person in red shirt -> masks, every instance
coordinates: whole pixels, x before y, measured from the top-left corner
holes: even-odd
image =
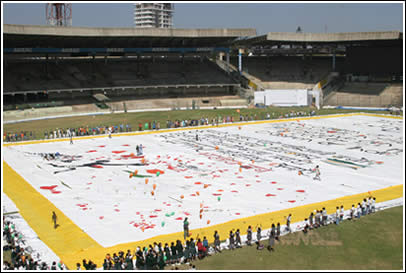
[[[203,244],[200,239],[199,237],[197,244],[198,250],[198,255],[199,259],[200,259],[204,258],[207,254],[207,248],[203,246]]]

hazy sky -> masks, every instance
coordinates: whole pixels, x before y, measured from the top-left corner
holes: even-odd
[[[394,30],[403,32],[403,15],[404,7],[401,2],[393,2],[369,3],[365,2],[355,3],[333,3],[329,2],[323,3],[282,3],[262,2],[254,3],[250,2],[242,3],[221,3],[217,2],[207,3],[197,3],[175,2],[174,28],[256,28],[258,36],[269,32],[295,32],[299,25],[304,32],[338,32],[385,31]],[[72,26],[107,27],[133,27],[133,2],[121,3],[108,3],[104,2],[98,3],[78,3],[72,2]],[[2,16],[4,24],[21,24],[46,25],[45,12],[45,3],[3,3]]]

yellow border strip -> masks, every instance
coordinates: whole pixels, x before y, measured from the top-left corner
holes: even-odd
[[[3,175],[4,191],[15,203],[23,217],[35,231],[41,240],[51,248],[63,261],[70,268],[75,268],[76,263],[85,258],[91,259],[100,266],[106,254],[120,251],[133,250],[138,246],[143,247],[156,242],[169,243],[178,239],[183,241],[183,232],[162,235],[136,242],[125,243],[110,247],[104,248],[76,225],[52,203],[37,191],[22,177],[3,160]],[[284,225],[286,216],[292,212],[292,223],[303,220],[315,209],[325,208],[330,213],[335,212],[335,207],[343,205],[346,210],[371,194],[368,192],[301,206],[253,216],[234,220],[224,223],[202,228],[191,230],[193,238],[206,236],[209,242],[213,241],[212,236],[215,229],[219,232],[221,240],[227,238],[231,229],[240,229],[242,235],[246,233],[246,228],[250,225],[254,228],[260,224],[264,230],[269,228],[271,224],[279,222]],[[378,203],[403,197],[403,184],[370,192],[376,198]],[[357,114],[348,114],[274,120],[219,125],[218,127],[235,126],[302,120],[359,115],[386,117],[382,115]],[[182,128],[115,135],[116,136],[150,134],[184,130],[213,128],[213,126],[203,126],[205,127]],[[4,146],[61,141],[67,141],[62,139],[8,144]],[[52,211],[56,212],[60,226],[54,230],[51,217]],[[90,136],[77,139],[85,139],[106,136]]]

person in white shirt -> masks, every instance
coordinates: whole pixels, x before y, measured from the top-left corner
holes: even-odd
[[[322,225],[327,225],[327,219],[328,218],[326,210],[323,206],[322,217]]]
[[[367,214],[370,214],[371,213],[372,199],[370,196],[367,202]]]
[[[357,218],[360,218],[362,213],[361,205],[362,204],[358,203],[357,210]]]
[[[344,219],[344,209],[343,205],[341,205],[340,212],[340,221],[343,221]]]
[[[371,205],[372,213],[376,212],[375,211],[375,205],[376,199],[377,198],[373,197],[372,204]]]
[[[354,204],[352,204],[352,207],[350,213],[350,218],[352,221],[355,217],[355,214],[356,210],[354,206]]]
[[[339,216],[340,212],[338,205],[336,208],[335,219],[335,224],[338,225],[340,221],[340,220]]]
[[[366,214],[366,200],[365,198],[362,202],[361,206],[362,210],[362,216],[365,216]]]

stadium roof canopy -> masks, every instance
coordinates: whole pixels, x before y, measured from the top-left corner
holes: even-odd
[[[167,47],[175,48],[178,47],[186,48],[197,47],[209,47],[228,46],[238,37],[256,36],[256,30],[252,28],[234,29],[174,29],[152,28],[105,28],[71,27],[40,26],[28,25],[17,25],[5,24],[3,27],[3,48],[144,48]]]
[[[402,42],[403,38],[403,33],[396,31],[387,31],[385,32],[360,32],[338,33],[295,33],[269,32],[268,34],[249,38],[240,39],[234,42],[234,45],[239,46],[269,46],[291,44],[325,45],[347,45],[362,44],[366,45],[370,44],[385,43]]]

